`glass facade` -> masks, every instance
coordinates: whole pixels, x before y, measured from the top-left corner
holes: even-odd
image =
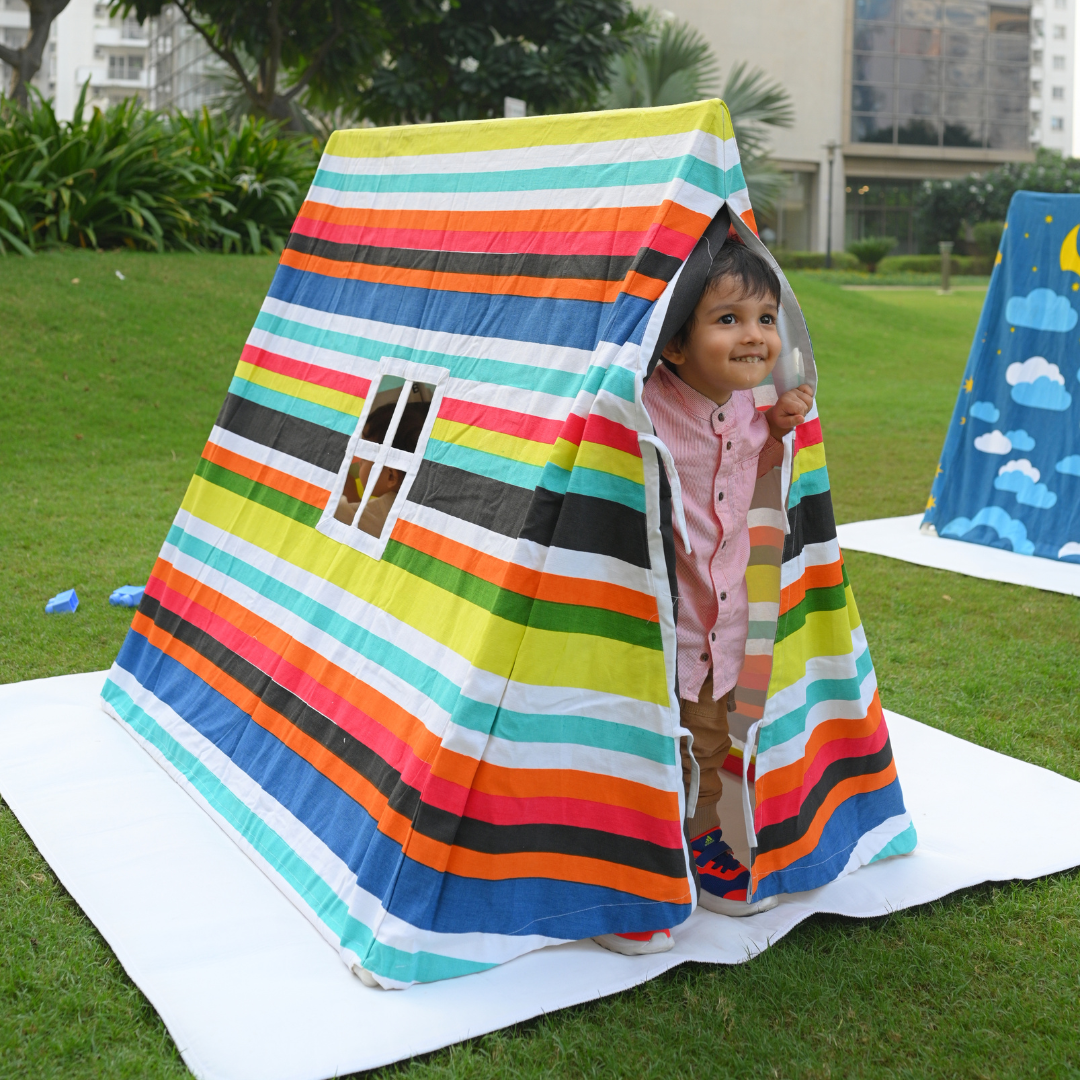
[[[1002,4],[979,0],[856,0],[852,78],[852,142],[1022,150],[1029,149],[1028,123],[1030,60],[1030,7],[1021,3]]]
[[[891,254],[913,254],[918,252],[918,243],[915,231],[914,208],[916,190],[921,182],[917,180],[867,179],[852,177],[847,179],[845,205],[846,214],[845,231],[846,242],[877,236],[892,236],[899,242]]]
[[[806,251],[811,249],[812,235],[811,229],[815,182],[814,173],[794,171],[786,173],[787,185],[771,210],[760,215],[761,237],[770,248],[782,248],[794,251]]]

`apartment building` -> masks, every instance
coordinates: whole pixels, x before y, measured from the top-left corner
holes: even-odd
[[[915,190],[926,179],[956,178],[1010,161],[1031,160],[1034,145],[1045,145],[1070,155],[1076,145],[1075,0],[871,0],[757,0],[751,5],[724,0],[665,0],[665,8],[706,33],[725,70],[741,59],[762,70],[789,90],[797,112],[793,128],[777,130],[772,138],[773,155],[790,180],[776,212],[761,222],[769,242],[793,249],[824,250],[829,233],[835,250],[853,239],[872,234],[897,236],[901,253],[917,250],[913,205]]]

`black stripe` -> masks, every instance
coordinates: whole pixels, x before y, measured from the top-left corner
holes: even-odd
[[[535,492],[521,536],[538,544],[605,555],[643,568],[650,568],[645,514],[619,503],[576,493],[561,495],[539,486]]]
[[[647,247],[643,247],[638,251],[630,270],[639,274],[666,282],[670,281],[682,264],[682,260]]]
[[[387,799],[390,807],[410,821],[417,832],[439,842],[494,855],[520,852],[544,852],[594,858],[676,878],[686,874],[681,849],[671,849],[646,841],[570,825],[496,825],[457,815],[421,801],[420,791],[403,781],[398,771],[367,746],[207,632],[189,622],[145,593],[140,611],[168,633],[221,670],[370,783]]]
[[[283,413],[230,393],[227,396],[217,419],[218,426],[235,434],[335,473],[340,467],[348,447],[348,437],[331,429],[300,418]]]
[[[618,282],[623,280],[641,256],[571,255],[558,254],[469,252],[394,248],[339,243],[293,233],[287,247],[300,253],[340,262],[422,271],[503,277],[562,278]],[[679,261],[658,253],[658,259],[673,261],[677,269]]]
[[[787,511],[790,531],[785,538],[783,557],[784,563],[801,554],[804,546],[828,542],[836,539],[836,529],[830,491],[827,491],[803,497],[798,504]]]
[[[431,508],[503,535],[517,538],[526,519],[533,496],[532,491],[430,460],[423,460],[408,494],[408,501]]]
[[[757,833],[759,853],[784,847],[800,839],[807,831],[830,791],[843,781],[855,776],[876,774],[887,768],[892,760],[891,742],[886,737],[886,742],[879,751],[866,756],[843,758],[830,764],[803,801],[798,814],[782,821],[766,826]]]

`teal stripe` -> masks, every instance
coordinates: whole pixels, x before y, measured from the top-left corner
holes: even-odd
[[[565,495],[572,475],[570,471],[565,469],[549,460],[545,465],[542,474],[540,485],[547,490],[560,495]]]
[[[358,417],[348,414],[252,383],[235,376],[229,386],[229,393],[283,413],[294,416],[351,436],[356,428]]]
[[[762,639],[775,640],[777,621],[757,621],[751,620],[748,624],[747,639]]]
[[[856,674],[853,678],[841,679],[819,679],[809,684],[806,689],[806,700],[804,704],[759,729],[758,751],[762,753],[799,735],[805,730],[807,715],[814,706],[823,701],[830,700],[852,701],[860,699],[860,686],[872,669],[872,664],[869,649],[864,648],[855,661]]]
[[[789,509],[795,506],[805,497],[829,491],[829,480],[826,465],[801,475],[791,486],[788,503]]]
[[[646,513],[645,490],[642,484],[611,473],[575,466],[571,474],[567,492],[599,498],[623,504],[642,513]]]
[[[183,775],[218,814],[264,858],[289,884],[344,946],[357,953],[367,968],[384,977],[406,982],[441,980],[488,969],[495,964],[461,960],[423,951],[411,954],[374,941],[370,928],[349,914],[347,905],[306,861],[274,830],[235,795],[211,770],[167,732],[121,688],[108,678],[101,693],[126,723],[141,737],[160,751],[175,769]]]
[[[599,164],[554,166],[545,168],[472,172],[408,173],[398,174],[338,172],[321,166],[314,180],[314,186],[349,192],[410,193],[460,193],[610,188],[643,185],[667,184],[680,178],[721,197],[746,186],[739,165],[726,171],[689,154],[673,158]]]
[[[635,384],[635,378],[633,373],[627,369],[617,364],[613,364],[605,370],[598,368],[591,369],[584,389],[594,394],[601,388],[617,397],[632,403],[636,401]],[[601,372],[603,376],[602,382],[595,388],[589,385],[593,370]]]
[[[496,717],[492,732],[494,737],[510,741],[573,744],[631,754],[666,765],[675,765],[674,739],[654,732],[619,723],[590,717],[517,713],[501,707]]]
[[[894,856],[908,854],[914,850],[917,844],[917,834],[913,823],[895,837],[870,860],[871,864],[880,860]]]
[[[465,380],[511,387],[529,391],[538,391],[565,398],[575,398],[586,381],[596,381],[598,385],[603,381],[605,369],[601,367],[588,368],[584,374],[483,358],[466,357],[410,347],[319,328],[263,311],[257,317],[255,325],[257,329],[312,346],[368,359],[377,363],[386,355],[448,369],[453,377]]]
[[[430,438],[424,453],[424,458],[532,491],[539,484],[543,471],[541,467],[524,463],[469,447]]]

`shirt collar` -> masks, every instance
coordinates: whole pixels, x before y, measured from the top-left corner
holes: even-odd
[[[723,414],[724,419],[715,426],[725,424],[733,418],[737,407],[736,400],[738,395],[735,391],[724,405],[720,406],[687,384],[667,367],[661,360],[658,364],[655,372],[675,395],[683,408],[687,413],[712,425],[717,413]]]

